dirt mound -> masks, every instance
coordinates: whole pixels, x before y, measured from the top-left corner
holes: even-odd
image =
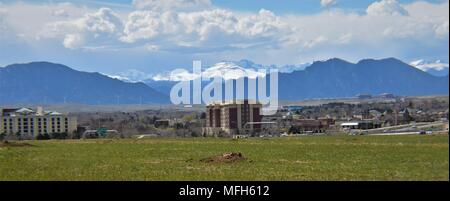
[[[6,140],[4,141],[0,141],[0,147],[30,147],[34,145],[28,143],[22,142],[10,142]]]
[[[213,156],[199,160],[202,162],[210,163],[211,162],[220,162],[227,163],[241,161],[247,159],[239,152],[227,152],[220,155],[214,156]]]

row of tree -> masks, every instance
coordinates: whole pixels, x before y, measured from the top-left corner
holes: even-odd
[[[59,133],[53,133],[49,134],[47,133],[39,134],[35,136],[29,135],[24,135],[18,132],[14,134],[1,133],[0,136],[0,140],[28,140],[33,139],[40,140],[59,139],[78,139],[81,137],[76,135],[78,134],[69,135],[69,134],[65,132]]]

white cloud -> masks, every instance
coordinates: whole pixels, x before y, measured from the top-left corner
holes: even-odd
[[[182,10],[203,9],[208,8],[212,6],[210,0],[163,0],[165,1],[157,0],[133,0],[132,4],[136,9],[145,10],[167,11],[168,10],[177,10],[181,9]]]
[[[389,51],[395,52],[395,56],[399,53],[403,53],[415,54],[419,45],[427,45],[439,43],[445,43],[448,39],[448,8],[448,2],[437,4],[423,2],[401,5],[409,15],[388,15],[360,14],[338,10],[322,12],[314,15],[290,15],[283,18],[284,22],[291,25],[294,31],[291,37],[291,45],[301,44],[306,50],[300,49],[303,54],[309,54],[314,50],[318,50],[313,54],[326,54],[327,49],[331,52],[343,52],[341,47],[349,47],[345,52],[355,55],[366,52],[368,53],[366,57],[373,57],[373,55],[381,55],[376,52],[383,52],[384,55],[389,56]],[[359,48],[365,49],[359,53],[351,52]],[[415,44],[414,51],[410,47]],[[370,56],[369,51],[375,54]],[[425,49],[430,47],[422,46]],[[420,7],[424,9],[416,9]]]
[[[147,51],[177,55],[182,54],[206,57],[219,60],[224,59],[234,60],[248,58],[263,63],[271,62],[281,64],[302,62],[331,57],[355,58],[390,56],[404,56],[410,58],[421,58],[419,54],[425,51],[432,51],[437,54],[448,49],[449,24],[448,9],[448,2],[434,3],[423,1],[402,4],[394,0],[382,0],[369,5],[364,14],[341,9],[327,10],[312,14],[276,14],[269,10],[262,9],[258,12],[240,12],[214,7],[209,0],[160,1],[152,0],[134,0],[132,8],[123,10],[106,8],[95,9],[68,3],[58,4],[45,4],[17,2],[0,5],[0,38],[10,35],[39,49],[41,44],[48,44],[47,49],[52,49],[54,44],[70,49],[99,50],[117,49]],[[322,1],[323,5],[333,5],[335,1]],[[0,50],[4,50],[6,46],[0,45]]]
[[[86,15],[76,23],[82,28],[80,29],[85,29],[91,32],[98,33],[114,33],[122,30],[121,29],[122,24],[121,20],[111,9],[107,8],[100,8],[98,11],[92,14],[88,14]]]
[[[122,34],[123,26],[122,20],[120,18],[115,12],[108,8],[101,8],[96,11],[87,13],[78,18],[58,21],[46,24],[46,28],[42,30],[39,35],[41,37],[63,37],[63,46],[70,49],[74,49],[88,47],[92,48],[98,46],[102,46],[109,43],[116,43],[118,39],[117,38]]]
[[[0,33],[1,33],[3,34],[0,34],[0,38],[2,38],[4,32],[8,31],[7,30],[8,25],[7,24],[6,19],[5,21],[6,15],[6,10],[0,8]]]
[[[86,8],[78,7],[70,3],[41,4],[30,4],[23,2],[19,2],[11,4],[6,4],[0,5],[0,10],[4,10],[7,11],[4,16],[4,19],[9,25],[10,30],[14,32],[17,36],[19,35],[24,36],[21,38],[33,43],[33,40],[40,37],[38,34],[44,30],[46,25],[52,23],[62,20],[67,20],[67,17],[78,17],[82,15],[82,13],[86,12]]]
[[[449,21],[446,21],[444,22],[440,25],[437,26],[435,30],[436,35],[441,38],[448,38],[449,34]]]
[[[338,4],[337,3],[337,0],[321,0],[320,3],[322,7],[328,7],[334,5]]]
[[[77,34],[67,34],[64,39],[63,42],[64,47],[71,49],[75,49],[81,46],[83,42],[83,40],[81,36]]]
[[[349,44],[351,41],[353,36],[352,33],[346,33],[348,34],[343,34],[337,41],[337,43],[342,44]]]
[[[368,15],[375,16],[381,16],[390,15],[399,16],[408,15],[408,14],[407,10],[402,7],[396,0],[380,0],[382,1],[372,3],[367,9],[366,11]]]
[[[328,41],[328,38],[327,38],[323,36],[317,36],[319,37],[312,39],[314,40],[307,41],[305,42],[304,47],[307,48],[312,48],[316,46],[324,43]]]
[[[127,21],[125,25],[124,34],[120,39],[125,42],[131,43],[135,42],[140,39],[150,39],[158,35],[160,27],[160,22],[158,18],[157,14],[151,11],[137,11],[130,14]]]
[[[188,47],[192,48],[201,47],[229,48],[231,47],[246,46],[243,44],[260,44],[266,42],[271,43],[281,38],[281,32],[287,33],[291,30],[275,14],[267,10],[262,9],[256,14],[237,14],[229,11],[217,9],[203,11],[174,13],[169,11],[161,13],[147,10],[145,11],[136,11],[129,14],[128,19],[125,25],[124,34],[121,38],[122,42],[133,43],[140,41],[151,41],[162,45],[166,45],[171,48],[176,47]]]
[[[53,16],[54,15],[57,17],[62,17],[66,18],[70,16],[69,15],[67,11],[63,9],[58,9],[60,10],[56,10],[53,12]]]

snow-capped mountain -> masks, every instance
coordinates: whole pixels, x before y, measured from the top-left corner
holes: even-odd
[[[191,72],[186,71],[182,71],[174,73],[168,72],[155,75],[152,79],[156,81],[183,81],[196,79],[200,77],[200,76],[206,78],[221,77],[226,80],[242,78],[243,77],[251,78],[255,78],[258,76],[265,76],[269,69],[276,69],[282,73],[290,73],[299,70],[303,70],[312,63],[304,63],[297,65],[289,65],[279,66],[273,65],[265,66],[260,64],[256,64],[249,60],[241,60],[239,61],[223,61],[215,64],[203,70],[202,74],[195,74]]]
[[[353,63],[337,58],[324,61],[317,61],[307,67],[303,70],[294,70],[298,68],[293,68],[294,72],[279,73],[278,78],[278,94],[280,99],[285,100],[297,100],[317,98],[351,97],[357,94],[366,93],[372,94],[391,93],[398,95],[405,95],[409,96],[422,95],[435,95],[448,94],[448,76],[440,77],[433,76],[419,69],[394,58],[389,58],[377,60],[373,59],[366,59]],[[221,62],[212,66],[204,71],[204,76],[209,77],[217,75],[223,75],[228,76],[227,72],[232,72],[228,79],[241,76],[251,70],[265,68],[252,63],[248,61],[240,61],[239,65],[235,62]],[[168,80],[162,81],[152,80],[145,83],[162,93],[169,94],[171,89],[177,82]]]
[[[120,80],[126,82],[134,83],[137,82],[141,82],[152,78],[152,76],[151,75],[141,71],[135,69],[131,69],[124,72],[121,72],[114,75],[102,73],[105,75],[111,78]]]
[[[448,63],[444,63],[439,60],[432,62],[426,61],[422,59],[418,59],[420,60],[417,60],[410,62],[410,65],[415,67],[423,71],[433,75],[436,76],[445,76],[449,74],[449,65]]]
[[[265,69],[257,69],[245,68],[240,66],[234,62],[220,62],[208,68],[203,72],[202,73],[202,77],[212,78],[217,77],[221,77],[226,80],[234,79],[238,79],[242,77],[247,77],[253,79],[259,76],[265,76],[266,74],[264,70]]]
[[[243,67],[237,62],[228,61],[224,61],[215,64],[205,69],[199,74],[195,74],[192,72],[185,71],[175,72],[167,72],[162,74],[158,74],[152,78],[154,79],[152,80],[159,81],[163,80],[168,81],[183,81],[196,79],[201,77],[206,78],[222,77],[224,80],[237,79],[244,77],[252,78],[256,78],[258,76],[265,76],[264,68],[253,67],[247,64],[247,67]]]
[[[102,75],[115,79],[126,82],[132,83],[134,81],[132,81],[127,77],[126,77],[119,75],[111,75],[103,73],[101,73]]]
[[[448,75],[441,77],[433,76],[419,69],[394,58],[376,60],[372,59],[366,59],[353,63],[338,58],[315,62],[303,70],[295,71],[291,73],[278,73],[278,95],[280,100],[298,100],[318,98],[351,97],[357,94],[366,93],[370,94],[391,93],[402,96],[437,95],[448,95],[449,79]],[[15,64],[0,68],[0,102],[7,103],[62,103],[67,100],[74,103],[93,104],[117,104],[120,97],[120,104],[155,103],[168,103],[170,90],[178,81],[156,81],[152,78],[144,83],[128,83],[96,73],[80,72],[63,65],[46,62],[33,62],[25,64]],[[261,75],[256,66],[249,68],[242,67],[234,62],[220,62],[204,70],[201,75],[207,77],[222,76],[228,79],[234,79],[243,76],[254,77]],[[185,74],[180,73],[178,79],[193,79],[197,76],[185,70]],[[243,86],[244,90],[249,90],[248,83]],[[207,85],[211,81],[204,81],[201,86]]]
[[[309,66],[313,63],[311,62],[307,62],[296,65],[288,65],[278,66],[274,65],[264,66],[260,64],[256,64],[253,62],[252,61],[243,59],[244,60],[242,60],[235,62],[238,65],[245,68],[250,69],[258,70],[259,69],[278,69],[279,72],[284,73],[290,73],[294,71],[303,70],[308,66]]]

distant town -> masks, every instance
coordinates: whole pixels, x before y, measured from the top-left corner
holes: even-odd
[[[262,105],[256,101],[248,100],[241,100],[217,102],[202,106],[188,106],[173,108],[160,108],[130,111],[71,112],[46,111],[41,105],[34,108],[1,108],[0,139],[9,140],[79,139],[102,138],[137,138],[160,137],[225,137],[236,138],[259,137],[277,137],[302,135],[383,135],[420,134],[430,134],[436,132],[448,132],[449,104],[448,96],[409,97],[399,96],[387,93],[377,95],[365,94],[358,94],[354,98],[309,100],[297,104],[293,103],[285,103],[280,106],[276,114],[267,116],[261,115]]]

